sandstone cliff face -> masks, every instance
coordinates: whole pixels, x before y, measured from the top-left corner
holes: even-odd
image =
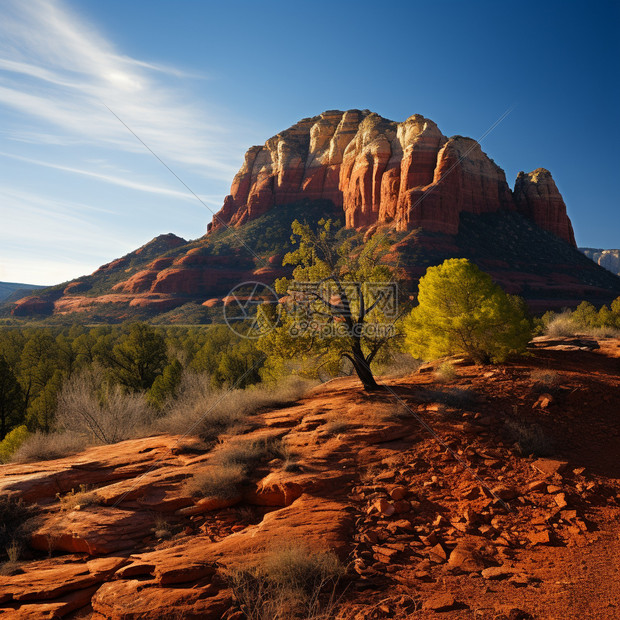
[[[620,275],[620,249],[604,249],[582,248],[578,249],[599,265],[617,275]]]
[[[566,213],[566,207],[549,171],[541,167],[529,173],[520,172],[517,177],[514,192],[514,197],[518,210],[537,223],[540,227],[550,231],[572,244],[576,246],[572,225]]]
[[[371,234],[379,225],[387,232],[413,231],[406,235],[392,236],[394,253],[399,255],[407,279],[412,288],[429,266],[455,256],[470,258],[510,292],[524,296],[535,311],[574,306],[584,299],[600,305],[618,297],[620,280],[585,258],[575,247],[574,237],[566,206],[549,172],[543,169],[519,174],[512,192],[502,170],[481,149],[477,141],[461,136],[445,137],[434,122],[417,114],[398,124],[366,110],[331,111],[303,120],[246,153],[244,164],[233,180],[231,192],[210,228],[210,234],[190,242],[170,234],[157,237],[134,252],[100,267],[95,273],[75,281],[18,301],[11,309],[15,316],[83,313],[96,321],[146,318],[179,307],[180,320],[185,320],[183,305],[202,304],[207,308],[222,306],[226,293],[238,282],[259,281],[269,284],[291,271],[280,267],[283,254],[289,249],[290,225],[295,218],[316,221],[343,213],[347,226]],[[617,273],[611,255],[593,259]]]
[[[367,110],[328,111],[316,117],[305,119],[268,140],[264,145],[250,148],[220,212],[215,217],[210,230],[242,224],[263,214],[273,207],[303,199],[329,199],[344,210],[346,227],[359,228],[388,223],[400,232],[420,227],[430,231],[454,234],[458,232],[460,214],[465,211],[478,214],[503,210],[518,210],[545,229],[574,245],[574,237],[564,202],[548,171],[540,169],[528,174],[520,173],[513,195],[507,183],[504,172],[485,154],[474,140],[458,136],[446,138],[433,121],[416,114],[401,123],[393,122]]]

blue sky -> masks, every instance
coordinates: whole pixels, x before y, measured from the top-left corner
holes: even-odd
[[[2,0],[0,14],[0,280],[52,284],[82,275],[167,231],[192,239],[202,235],[212,215],[107,110],[112,109],[214,210],[218,210],[247,149],[297,121],[329,109],[367,108],[396,121],[418,112],[434,120],[446,136],[457,134],[478,138],[509,108],[512,112],[482,140],[482,147],[505,171],[511,187],[518,171],[548,167],[566,201],[579,245],[612,248],[620,247],[620,215],[617,186],[620,167],[620,2],[364,2],[283,2],[173,0]]]

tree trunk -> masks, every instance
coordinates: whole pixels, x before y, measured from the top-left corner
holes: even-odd
[[[370,391],[377,390],[379,387],[375,380],[369,365],[364,356],[361,347],[354,345],[352,363],[357,374],[362,383],[365,390]]]

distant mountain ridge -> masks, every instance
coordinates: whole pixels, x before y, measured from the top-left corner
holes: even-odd
[[[31,294],[34,290],[46,288],[44,285],[35,285],[19,283],[0,282],[0,303],[16,301]]]
[[[620,249],[606,249],[584,248],[579,248],[583,253],[599,265],[605,268],[615,274],[620,276]]]

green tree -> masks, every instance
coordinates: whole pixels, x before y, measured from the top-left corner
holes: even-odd
[[[28,408],[26,420],[29,428],[33,430],[39,429],[49,433],[53,425],[58,402],[58,395],[62,386],[63,380],[63,373],[59,370],[55,370],[51,377],[31,402]]]
[[[276,282],[277,292],[288,296],[289,303],[284,304],[276,328],[270,331],[259,340],[259,348],[267,354],[271,369],[288,359],[301,366],[313,358],[320,358],[323,365],[333,371],[339,366],[343,358],[348,359],[366,390],[378,388],[370,366],[380,351],[396,335],[393,326],[394,317],[389,317],[397,291],[394,267],[387,264],[388,243],[383,236],[375,235],[365,242],[354,235],[342,240],[331,221],[320,220],[317,232],[308,224],[293,221],[291,241],[299,247],[284,257],[283,264],[294,265],[293,280],[281,279]],[[262,320],[270,324],[275,320],[275,308],[263,308]]]
[[[415,357],[426,359],[435,359],[446,355],[462,353],[470,355],[477,361],[483,363],[503,361],[510,354],[524,352],[531,335],[531,325],[527,317],[524,303],[520,298],[508,295],[475,265],[464,259],[448,259],[441,266],[430,267],[419,282],[418,303],[405,322],[405,341],[408,351]]]
[[[170,398],[175,396],[181,381],[183,370],[181,363],[175,359],[172,363],[168,364],[164,369],[161,375],[157,376],[148,392],[148,402],[157,409],[161,409],[165,402]]]
[[[264,355],[257,347],[253,340],[241,338],[226,326],[212,326],[207,332],[207,339],[194,356],[190,367],[197,372],[204,372],[210,375],[212,383],[216,388],[224,385],[235,386],[242,389],[261,380],[260,371]]]
[[[0,443],[0,463],[7,463],[13,454],[24,442],[30,435],[29,431],[25,425],[21,425],[16,427],[8,433]]]
[[[24,395],[24,409],[28,410],[30,404],[44,388],[53,376],[55,369],[55,341],[49,329],[34,329],[29,331],[29,336],[23,348],[20,358],[20,363],[18,379],[21,383]]]
[[[105,354],[105,358],[110,368],[114,380],[131,391],[148,390],[152,385],[158,375],[162,373],[167,361],[166,343],[161,334],[151,327],[142,323],[136,323],[131,325],[129,333],[123,336],[118,344],[113,347],[111,354]]]
[[[23,394],[19,383],[9,364],[3,355],[0,355],[0,439],[4,438],[11,428],[16,424],[23,419]]]
[[[578,325],[582,327],[597,327],[599,323],[597,310],[593,304],[583,300],[572,313],[571,316],[571,320]]]
[[[612,303],[610,308],[605,305],[600,308],[597,319],[597,323],[602,327],[606,327],[620,329],[620,297],[617,297]]]

